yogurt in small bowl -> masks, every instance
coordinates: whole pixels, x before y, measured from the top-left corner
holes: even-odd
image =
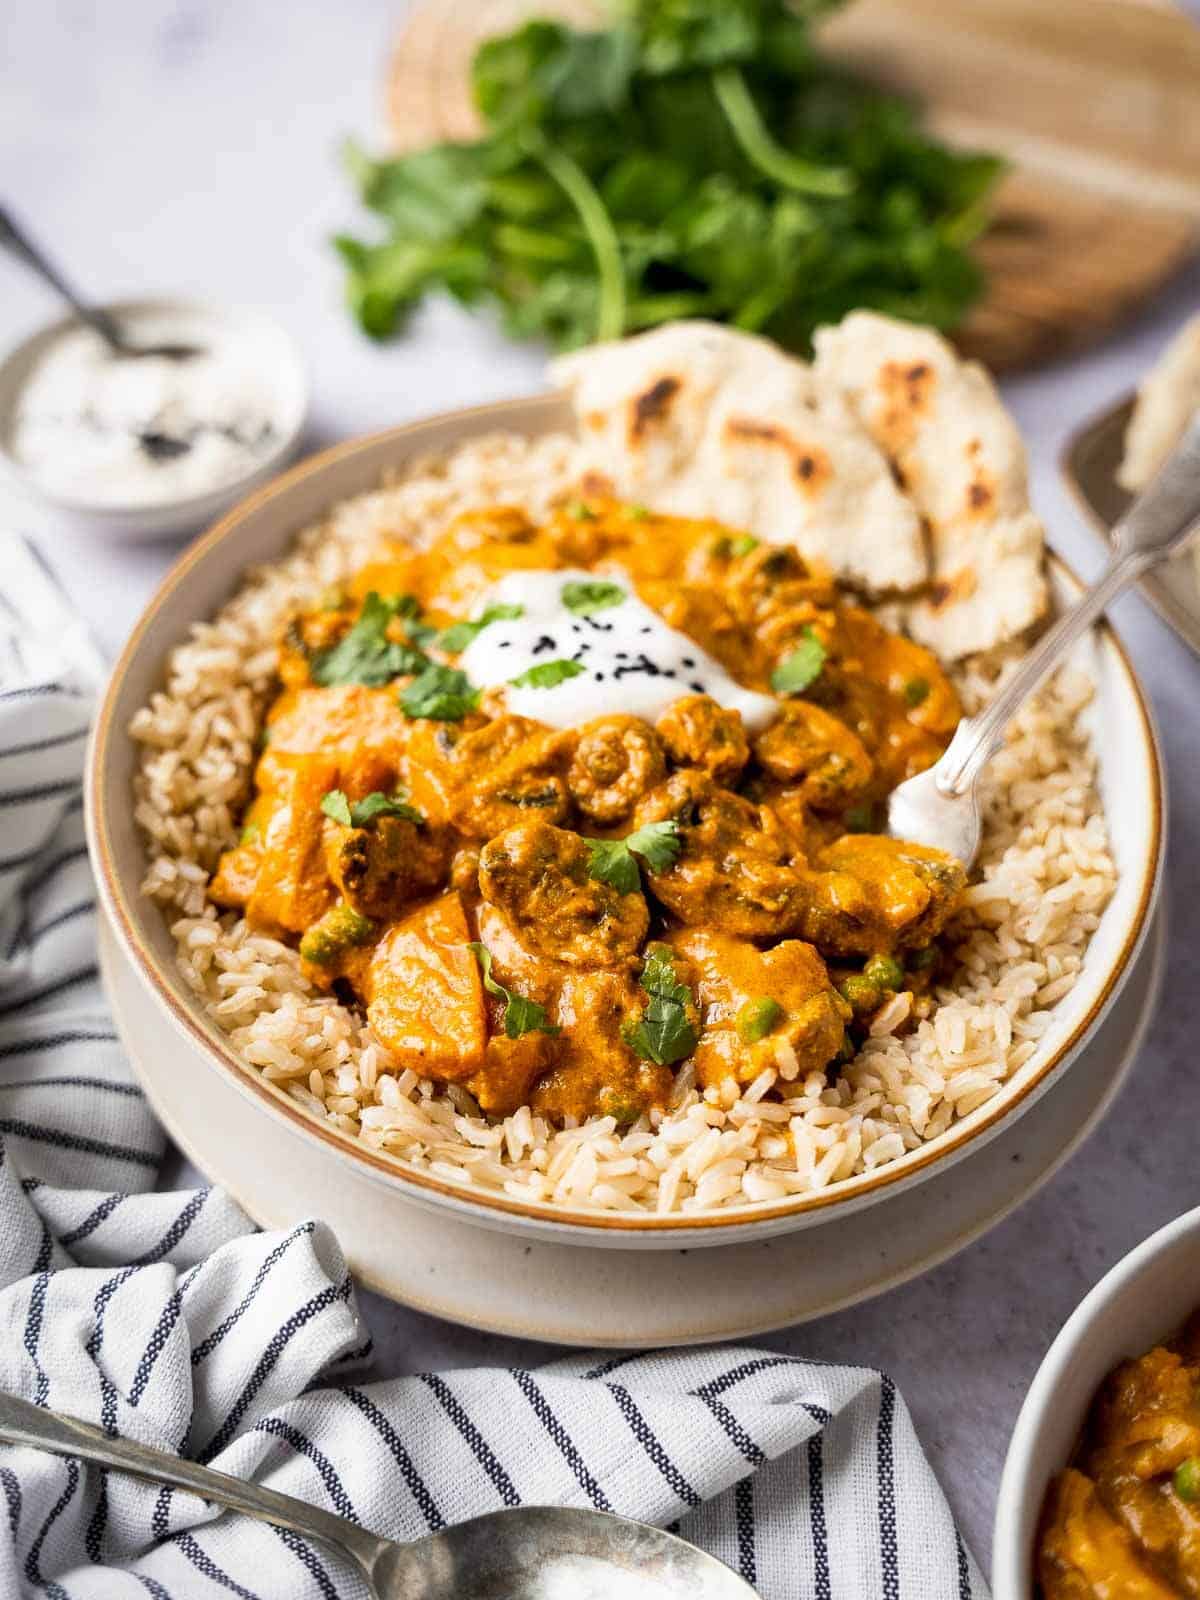
[[[196,346],[201,353],[186,359],[115,354],[98,334],[72,316],[56,323],[21,344],[0,367],[0,454],[29,489],[77,522],[120,540],[142,540],[196,529],[274,473],[295,451],[304,424],[308,385],[296,345],[278,325],[259,314],[176,300],[139,300],[107,306],[129,344],[143,348],[170,343]]]

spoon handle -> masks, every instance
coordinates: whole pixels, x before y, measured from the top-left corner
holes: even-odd
[[[1001,743],[1003,732],[1013,715],[1075,643],[1124,589],[1147,571],[1185,547],[1200,523],[1200,414],[1198,410],[1165,465],[1113,529],[1114,555],[1096,583],[1045,633],[982,712],[959,723],[953,739],[934,770],[939,791],[955,798],[967,793]]]
[[[80,319],[95,330],[115,350],[121,350],[122,340],[119,328],[106,313],[83,302],[44,254],[19,227],[8,212],[0,207],[0,244],[57,292],[71,307]]]
[[[338,1545],[354,1557],[370,1580],[377,1560],[391,1545],[355,1524],[299,1500],[125,1438],[114,1436],[71,1416],[39,1407],[8,1393],[0,1392],[0,1443],[28,1447],[74,1457],[197,1494],[204,1499],[271,1524]]]

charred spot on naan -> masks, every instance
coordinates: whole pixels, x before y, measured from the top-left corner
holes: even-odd
[[[916,430],[918,420],[932,412],[938,375],[932,365],[925,361],[906,362],[887,361],[880,367],[878,383],[884,402],[877,424],[880,441],[888,450],[901,450],[911,443]]]
[[[805,494],[811,497],[817,497],[833,477],[833,466],[828,453],[816,446],[803,444],[780,425],[732,415],[724,424],[724,438],[727,443],[746,443],[778,446],[788,454],[795,479]]]
[[[672,375],[665,375],[656,379],[649,387],[633,397],[629,403],[628,431],[630,444],[637,444],[644,436],[650,426],[666,420],[674,400],[682,387],[682,378]]]

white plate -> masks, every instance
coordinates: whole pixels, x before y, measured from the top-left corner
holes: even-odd
[[[265,1227],[285,1227],[314,1214],[332,1224],[359,1280],[377,1292],[428,1314],[511,1337],[590,1346],[660,1346],[744,1338],[827,1314],[872,1296],[940,1263],[1000,1221],[1050,1177],[1096,1126],[1121,1086],[1154,1009],[1163,967],[1166,919],[1161,911],[1118,1001],[1077,1061],[1020,1121],[919,1187],[891,1196],[883,1229],[874,1210],[829,1217],[823,1226],[758,1242],[696,1250],[644,1251],[531,1241],[434,1212],[382,1192],[356,1163],[315,1163],[298,1137],[283,1145],[267,1107],[244,1096],[223,1074],[207,1073],[201,1092],[194,1074],[181,1070],[177,1033],[134,972],[122,947],[102,921],[101,965],[121,1037],[152,1106],[185,1153]],[[363,1229],[363,1217],[374,1215],[379,1225]]]

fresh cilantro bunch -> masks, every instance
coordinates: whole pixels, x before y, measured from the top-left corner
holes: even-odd
[[[862,305],[946,329],[955,326],[981,290],[980,272],[964,249],[987,223],[987,199],[1002,165],[993,156],[952,151],[922,131],[914,108],[849,76],[815,50],[809,26],[828,0],[786,6],[783,0],[626,0],[603,31],[583,32],[553,21],[534,21],[481,45],[473,65],[473,90],[487,131],[476,143],[438,146],[380,162],[351,147],[347,160],[363,200],[384,224],[372,242],[341,236],[350,303],[363,328],[375,338],[390,335],[428,291],[446,290],[466,304],[489,303],[515,336],[542,336],[563,349],[693,315],[724,320],[803,351],[814,328]]]

